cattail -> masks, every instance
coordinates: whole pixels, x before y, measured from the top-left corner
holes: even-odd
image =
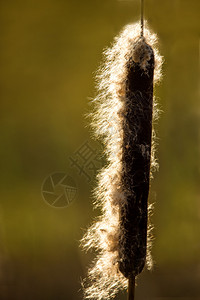
[[[132,275],[136,276],[141,272],[145,264],[146,258],[147,222],[147,203],[149,188],[149,184],[151,149],[152,121],[153,87],[154,57],[152,48],[146,42],[142,36],[133,46],[133,55],[127,63],[127,77],[125,85],[125,96],[123,108],[123,117],[122,126],[123,130],[122,149],[122,161],[121,188],[126,196],[126,201],[119,204],[120,220],[119,253],[120,260],[119,263],[119,269],[127,279]]]
[[[156,47],[156,35],[151,33],[145,24],[145,33],[143,38],[140,31],[140,23],[126,26],[119,36],[115,38],[113,46],[104,52],[105,62],[99,71],[98,80],[99,95],[94,99],[95,109],[93,116],[93,124],[97,137],[103,138],[107,155],[108,165],[98,174],[98,185],[94,192],[95,200],[95,205],[101,208],[102,214],[87,231],[82,240],[82,244],[86,249],[95,248],[97,252],[93,265],[89,270],[90,283],[84,282],[84,293],[86,299],[110,299],[121,289],[127,288],[128,282],[134,284],[134,279],[142,270],[145,264],[150,268],[152,264],[150,256],[150,235],[146,228],[150,227],[148,220],[148,206],[149,178],[153,170],[157,165],[154,155],[155,154],[154,139],[155,134],[152,130],[152,114],[155,121],[157,113],[156,103],[153,99],[153,85],[160,80],[162,59]]]

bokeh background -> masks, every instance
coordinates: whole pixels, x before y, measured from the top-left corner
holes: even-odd
[[[74,166],[71,165],[70,157],[76,157],[76,150],[86,142],[98,153],[103,153],[99,144],[92,140],[88,122],[83,116],[91,110],[91,99],[95,94],[94,74],[102,59],[102,52],[112,41],[125,24],[137,21],[140,15],[140,1],[94,0],[77,1],[61,0],[0,0],[0,91],[0,137],[1,141],[0,154],[1,175],[0,186],[0,300],[44,299],[51,300],[75,300],[82,299],[80,280],[85,277],[87,268],[93,257],[92,253],[84,254],[79,247],[79,241],[85,229],[99,213],[92,208],[92,190],[95,185],[95,174],[99,166],[89,171],[90,180]],[[157,98],[163,112],[156,128],[159,137],[158,156],[160,168],[152,183],[150,201],[155,203],[153,222],[155,226],[153,253],[155,264],[153,272],[144,271],[139,277],[136,292],[136,299],[200,299],[200,109],[199,68],[200,0],[147,0],[145,4],[145,15],[151,27],[159,36],[161,53],[165,59],[162,84],[156,89]],[[45,202],[41,194],[42,185],[46,177],[55,172],[63,172],[72,177],[76,184],[77,194],[72,203],[65,208],[55,208]],[[126,294],[122,293],[115,298],[121,300],[126,299]]]

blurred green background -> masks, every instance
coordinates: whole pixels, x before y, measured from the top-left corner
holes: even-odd
[[[82,298],[80,280],[85,277],[87,268],[93,257],[92,253],[86,254],[79,249],[79,242],[84,230],[98,213],[92,209],[92,189],[95,184],[95,172],[90,172],[91,182],[72,165],[69,158],[76,156],[75,152],[86,140],[97,152],[101,150],[98,144],[92,141],[88,123],[84,116],[91,108],[91,99],[95,94],[94,74],[102,58],[102,52],[112,41],[125,24],[138,21],[140,13],[140,1],[94,0],[77,1],[61,0],[0,0],[0,63],[1,67],[0,80],[1,87],[0,130],[1,143],[0,152],[1,177],[0,184],[0,299],[5,300],[41,299],[54,300],[77,300]],[[156,90],[157,97],[163,113],[156,127],[159,139],[158,154],[160,170],[155,176],[151,189],[150,201],[155,203],[153,222],[155,224],[153,254],[155,265],[153,272],[143,272],[139,277],[136,292],[136,300],[184,297],[200,299],[200,111],[199,66],[200,0],[145,0],[145,15],[151,27],[159,36],[161,53],[165,59],[163,70],[164,76],[162,83]],[[64,172],[73,178],[77,187],[77,195],[69,207],[57,209],[47,204],[42,198],[41,189],[44,179],[53,172]],[[126,299],[125,294],[121,293],[115,299]]]

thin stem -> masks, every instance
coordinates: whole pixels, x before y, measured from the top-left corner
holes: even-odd
[[[130,276],[130,278],[128,280],[128,300],[134,300],[135,286],[135,276]]]
[[[144,30],[144,0],[141,0],[141,36],[143,36]]]

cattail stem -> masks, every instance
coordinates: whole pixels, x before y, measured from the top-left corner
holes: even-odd
[[[129,280],[128,281],[128,300],[134,300],[135,288],[135,276],[130,276]]]
[[[144,32],[144,0],[141,0],[141,36],[143,36]]]

